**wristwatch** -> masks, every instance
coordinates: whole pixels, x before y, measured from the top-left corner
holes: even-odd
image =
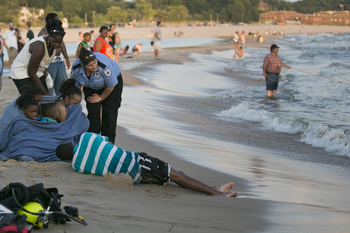
[[[99,98],[99,102],[103,101],[102,100],[100,95]]]

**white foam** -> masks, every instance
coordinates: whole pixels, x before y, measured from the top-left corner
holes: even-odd
[[[228,120],[233,118],[238,119],[261,123],[262,127],[273,131],[292,134],[300,133],[301,137],[300,141],[311,145],[315,147],[320,147],[325,148],[326,151],[331,152],[337,155],[345,155],[350,157],[350,137],[345,133],[343,129],[332,129],[325,125],[321,124],[316,124],[309,122],[303,122],[292,116],[286,116],[280,115],[261,109],[257,106],[245,102],[239,104],[221,112],[217,115]]]

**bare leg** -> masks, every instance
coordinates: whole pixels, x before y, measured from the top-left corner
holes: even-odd
[[[219,189],[210,186],[207,185],[193,178],[188,176],[182,172],[171,168],[170,175],[170,180],[181,186],[181,187],[200,192],[210,195],[221,195],[227,197],[233,197],[237,195],[238,189],[234,191],[225,191],[219,190],[222,189],[227,189],[227,184],[222,186],[219,186]],[[231,183],[232,185],[233,187],[233,183]]]
[[[276,97],[277,90],[273,90],[272,95],[274,97]]]
[[[155,60],[159,60],[158,56],[159,52],[159,49],[156,49],[155,52]]]
[[[271,97],[272,93],[272,91],[271,90],[267,90],[267,96],[270,97]]]
[[[119,62],[120,48],[118,48],[117,47],[116,52],[115,60],[118,64]]]

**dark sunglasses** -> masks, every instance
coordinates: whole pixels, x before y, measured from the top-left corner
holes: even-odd
[[[95,58],[95,56],[92,52],[91,54],[85,57],[86,58],[84,59]]]
[[[50,33],[63,36],[67,33],[66,32],[57,30],[52,30],[48,33],[52,34]]]

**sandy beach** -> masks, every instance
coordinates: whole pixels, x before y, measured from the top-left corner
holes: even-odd
[[[311,199],[320,196],[316,192],[305,194],[290,187],[288,196],[296,196],[294,201],[286,202],[281,191],[287,185],[278,174],[280,169],[288,168],[290,164],[267,171],[260,163],[266,151],[262,149],[268,140],[252,128],[245,128],[244,124],[235,124],[237,134],[234,143],[227,142],[224,135],[220,135],[223,140],[214,140],[203,135],[220,134],[220,129],[213,127],[205,115],[194,118],[196,111],[185,111],[180,107],[193,101],[198,107],[207,106],[210,112],[211,100],[198,97],[190,97],[153,89],[145,84],[145,79],[149,80],[153,79],[151,72],[154,67],[160,65],[180,65],[185,62],[189,63],[194,62],[189,53],[204,54],[232,49],[233,43],[219,46],[196,48],[184,48],[160,52],[161,61],[154,61],[154,55],[149,52],[132,59],[132,63],[143,64],[131,69],[123,70],[130,59],[120,58],[124,83],[123,100],[119,113],[116,145],[126,150],[146,152],[167,162],[173,167],[210,185],[217,185],[234,181],[234,187],[240,190],[236,198],[226,198],[219,196],[208,196],[185,189],[171,183],[165,186],[149,185],[133,186],[130,177],[123,175],[109,175],[105,177],[80,174],[74,171],[68,162],[48,162],[44,163],[8,161],[0,163],[1,188],[12,182],[20,182],[28,186],[42,182],[46,188],[57,187],[60,194],[64,195],[61,206],[78,206],[80,215],[88,222],[87,227],[74,222],[63,225],[51,224],[48,229],[40,229],[44,232],[110,232],[208,232],[348,232],[350,225],[348,221],[350,213],[348,207],[340,208],[332,208],[307,202],[306,196]],[[286,34],[313,32],[350,32],[349,27],[313,26],[300,25],[292,26],[248,25],[247,26],[213,27],[163,27],[164,38],[172,37],[175,31],[183,31],[185,37],[205,37],[220,36],[225,37],[236,31],[258,30],[264,32],[269,29],[284,30]],[[200,166],[190,156],[199,156],[194,151],[203,151],[203,147],[214,150],[219,154],[235,153],[237,166],[225,169],[238,170],[235,176],[209,168],[215,165]],[[0,96],[0,114],[7,105],[19,96],[13,81],[4,74]],[[167,136],[167,125],[170,119],[181,127],[184,123],[194,126],[198,124],[207,125],[204,132],[199,132],[198,128],[193,127],[193,133],[185,135],[172,133]],[[127,39],[148,38],[151,28],[117,28],[121,38]],[[248,177],[244,177],[245,172],[249,172],[257,179],[264,179],[267,173],[276,174],[275,186],[261,187],[262,193],[255,193],[254,182]],[[219,75],[234,77],[231,85],[246,86],[252,82],[246,79],[247,74],[227,71]],[[255,38],[247,39],[247,46],[267,49],[275,41],[271,38],[265,38],[264,43],[257,43]],[[78,32],[85,29],[68,29],[65,42],[77,42]],[[302,183],[305,187],[309,184],[303,173],[296,171],[292,178],[295,182]],[[320,188],[331,198],[344,197],[336,190],[327,190],[327,184]],[[153,105],[164,105],[164,111],[168,111],[167,118],[163,119],[161,113],[153,111]],[[256,148],[242,144],[244,137],[258,142]],[[296,142],[292,142],[290,147],[283,148],[289,153],[293,152],[291,148],[301,146]],[[191,149],[177,146],[185,140]],[[179,105],[167,104],[167,99],[171,99]],[[245,163],[242,158],[248,158],[252,163]],[[276,157],[276,163],[285,161]],[[156,118],[160,122],[147,122]],[[148,99],[142,97],[147,95],[153,95]],[[316,148],[314,153],[323,151]],[[271,194],[270,189],[274,190],[275,196]],[[164,103],[156,103],[162,98]],[[225,151],[226,146],[233,151]],[[218,163],[226,163],[218,158]],[[255,85],[265,85],[261,82]],[[228,99],[224,101],[235,101]]]
[[[247,33],[250,30],[261,33],[264,33],[268,30],[274,30],[279,31],[284,30],[285,34],[309,33],[338,32],[349,32],[349,26],[328,26],[306,25],[257,25],[235,26],[231,25],[227,26],[212,26],[208,27],[202,26],[185,26],[187,25],[175,26],[166,24],[162,29],[163,38],[169,38],[174,37],[174,32],[183,31],[183,37],[227,37],[231,34],[233,35],[237,31],[241,32],[244,29]],[[117,27],[116,31],[118,32],[121,39],[134,39],[149,38],[149,36],[153,27],[127,28],[121,27]],[[67,28],[64,40],[67,43],[77,42],[79,38],[79,32],[89,32],[94,30],[96,37],[98,34],[99,28]],[[38,28],[33,28],[34,35],[37,35],[41,29]],[[22,36],[26,34],[26,29],[21,29]],[[1,29],[5,32],[6,28]]]

